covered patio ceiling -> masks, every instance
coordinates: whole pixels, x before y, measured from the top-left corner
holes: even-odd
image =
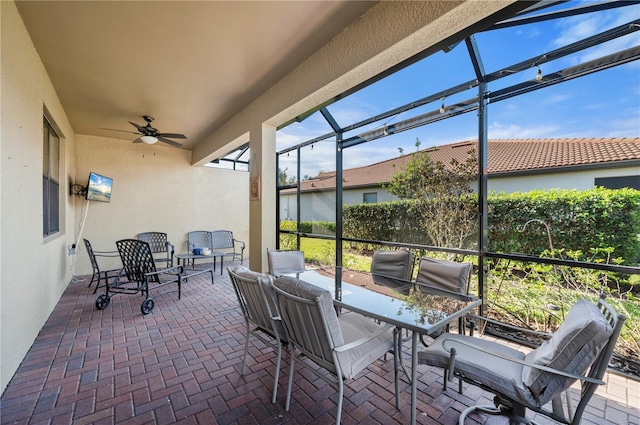
[[[136,135],[103,129],[108,128],[132,132],[136,130],[128,121],[144,125],[143,114],[156,118],[153,126],[162,132],[186,134],[187,140],[180,140],[184,148],[191,148],[236,114],[365,13],[378,1],[337,1],[220,1],[194,2],[134,1],[64,2],[16,1],[17,7],[76,133],[99,136],[136,139]]]

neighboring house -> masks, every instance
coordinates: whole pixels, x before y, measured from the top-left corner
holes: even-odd
[[[584,190],[599,186],[610,188],[628,187],[640,190],[640,138],[566,138],[562,139],[506,139],[488,140],[488,191],[507,193],[543,189],[571,189]],[[399,199],[384,189],[384,185],[411,160],[413,154],[407,154],[399,157],[365,166],[343,170],[343,204],[352,204],[389,201]],[[301,183],[301,221],[335,221],[335,171],[322,173]],[[433,161],[449,165],[452,159],[462,162],[467,158],[469,151],[477,149],[477,141],[465,141],[426,149]],[[297,219],[296,189],[289,189],[280,192],[280,219]]]

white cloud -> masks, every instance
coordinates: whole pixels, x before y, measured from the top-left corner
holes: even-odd
[[[615,39],[603,44],[586,50],[575,58],[574,62],[578,63],[582,63],[602,57],[610,54],[628,49],[636,46],[640,44],[640,34],[628,34],[627,36]]]
[[[556,94],[549,96],[544,99],[544,103],[548,104],[559,103],[572,98],[571,97],[571,96],[567,94]]]
[[[551,42],[554,47],[562,47],[598,33],[603,24],[603,20],[601,15],[592,16],[586,15],[580,15],[573,17],[564,19],[559,21],[558,25],[561,29],[559,35]]]
[[[591,110],[601,110],[610,106],[610,104],[605,102],[598,102],[600,103],[595,103],[585,104],[582,109]]]
[[[640,15],[640,6],[634,5],[590,14],[580,15],[559,20],[556,26],[560,29],[557,37],[551,41],[552,48],[559,48],[629,22],[636,16]],[[634,33],[623,37],[612,40],[606,43],[586,50],[570,57],[570,63],[573,65],[587,61],[638,45],[640,42],[640,34]]]
[[[525,128],[521,126],[513,124],[506,126],[498,122],[494,122],[489,125],[488,137],[491,139],[523,139],[534,138],[557,137],[557,133],[561,128],[557,125],[544,125]]]
[[[631,107],[622,111],[618,118],[607,123],[609,128],[607,135],[609,137],[640,137],[640,107]]]

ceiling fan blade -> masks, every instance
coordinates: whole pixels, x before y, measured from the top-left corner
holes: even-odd
[[[186,136],[182,134],[172,133],[159,133],[158,135],[159,137],[174,138],[181,139],[185,139],[187,138]]]
[[[138,134],[140,133],[128,131],[116,129],[105,128],[101,128],[99,129],[105,130],[121,132],[124,132],[130,134]]]
[[[181,148],[182,146],[181,144],[172,140],[168,139],[165,138],[159,135],[157,137],[159,141],[170,145],[176,147]]]
[[[134,140],[133,143],[142,143],[142,142],[141,138],[138,138]]]
[[[128,122],[133,125],[135,127],[141,132],[143,133],[144,131],[144,127],[141,126],[137,124],[130,121]]]

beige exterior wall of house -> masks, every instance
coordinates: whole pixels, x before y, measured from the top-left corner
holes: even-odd
[[[111,139],[82,135],[75,135],[13,2],[2,1],[1,6],[2,40],[0,134],[1,171],[0,190],[0,392],[4,390],[32,343],[74,275],[91,274],[91,267],[81,239],[86,237],[97,250],[115,250],[115,240],[134,237],[144,231],[165,231],[179,253],[185,250],[186,233],[191,230],[231,229],[237,239],[249,241],[248,173],[192,166],[191,152],[157,145],[134,144],[129,140]],[[61,137],[60,172],[60,233],[45,239],[42,234],[42,119],[45,108],[48,117]],[[86,185],[89,170],[114,178],[113,195],[110,203],[90,202],[88,210],[86,200],[68,194],[70,183]],[[68,254],[68,246],[78,243],[78,253],[75,257]],[[80,228],[86,211],[86,221],[81,235]],[[239,194],[229,200],[228,193]]]
[[[1,43],[0,86],[2,90],[0,109],[0,237],[0,390],[3,391],[71,279],[71,263],[67,248],[72,242],[74,218],[73,202],[67,195],[69,177],[75,174],[74,149],[74,134],[49,78],[13,2],[1,1],[0,5]],[[45,108],[61,139],[60,150],[60,233],[43,240],[43,180],[43,115]]]
[[[113,178],[113,189],[110,203],[88,202],[82,198],[74,197],[75,216],[74,233],[78,234],[82,226],[82,219],[87,212],[82,234],[78,239],[80,249],[75,265],[75,275],[91,274],[91,267],[81,238],[89,240],[95,250],[105,251],[116,250],[114,241],[127,238],[135,238],[138,233],[149,231],[158,231],[167,233],[169,241],[175,245],[176,253],[186,252],[186,233],[193,230],[232,230],[236,239],[247,241],[249,236],[248,210],[249,206],[248,184],[249,173],[208,167],[192,167],[191,162],[191,152],[160,145],[135,144],[128,140],[76,135],[76,152],[77,170],[73,180],[78,184],[85,185],[90,171]],[[229,193],[239,194],[232,199],[227,198]]]

